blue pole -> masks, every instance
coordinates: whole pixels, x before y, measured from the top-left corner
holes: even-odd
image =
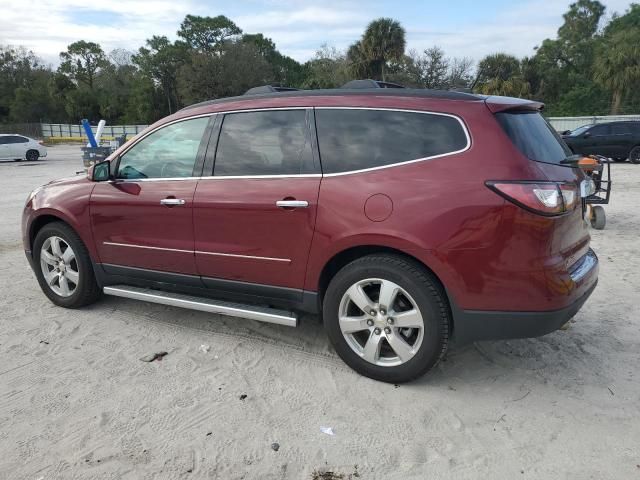
[[[83,118],[82,123],[83,127],[90,143],[91,147],[96,148],[98,146],[88,120]]]

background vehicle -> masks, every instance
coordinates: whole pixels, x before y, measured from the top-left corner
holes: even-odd
[[[89,170],[89,175],[53,182],[33,192],[27,200],[22,221],[25,250],[44,293],[57,305],[73,308],[93,302],[102,293],[293,326],[297,324],[297,311],[321,313],[329,339],[344,361],[363,375],[389,382],[408,381],[426,372],[443,357],[451,337],[461,341],[538,336],[558,329],[576,313],[597,285],[598,260],[592,250],[579,194],[584,172],[562,163],[571,152],[539,113],[542,104],[530,101],[453,92],[388,88],[378,89],[277,92],[212,101],[187,108],[157,123]]]
[[[21,135],[13,134],[0,134],[0,160],[24,160],[35,161],[42,157],[47,157],[47,149],[39,141]]]
[[[595,125],[586,125],[578,128],[569,133],[561,136],[574,153],[585,155],[599,155],[621,161],[628,159],[635,163],[640,162],[640,121],[622,121],[616,122],[603,123]]]

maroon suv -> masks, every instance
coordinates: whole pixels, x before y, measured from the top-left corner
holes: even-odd
[[[57,305],[72,308],[95,302],[102,293],[293,326],[297,325],[297,312],[320,313],[333,346],[346,363],[363,375],[389,382],[408,381],[431,369],[444,355],[451,337],[461,343],[474,340],[540,336],[558,329],[576,313],[596,287],[598,265],[583,216],[586,179],[579,169],[564,161],[571,152],[539,113],[542,105],[533,101],[441,91],[390,89],[279,92],[218,100],[192,106],[156,123],[83,176],[52,182],[34,191],[27,200],[22,223],[25,251],[44,293]]]

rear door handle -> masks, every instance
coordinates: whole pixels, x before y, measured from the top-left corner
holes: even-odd
[[[181,206],[185,204],[187,202],[183,199],[171,198],[167,198],[160,200],[160,205],[170,206]]]
[[[276,201],[276,206],[282,208],[307,208],[309,205],[308,201],[296,200],[279,200],[281,201]]]

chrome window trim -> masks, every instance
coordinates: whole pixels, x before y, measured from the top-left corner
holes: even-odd
[[[467,142],[465,147],[459,150],[432,156],[419,158],[396,163],[363,169],[332,173],[303,174],[267,175],[239,176],[212,176],[136,179],[115,179],[108,182],[111,183],[120,181],[133,182],[162,181],[198,180],[254,179],[299,178],[309,178],[332,177],[362,173],[401,166],[428,160],[436,159],[465,152],[471,148],[472,144],[471,137],[467,127],[461,117],[453,114],[423,110],[376,107],[325,106],[293,106],[291,107],[270,107],[211,112],[177,119],[159,126],[141,136],[117,157],[118,160],[139,142],[146,137],[164,127],[180,122],[198,118],[237,113],[288,110],[305,110],[309,109],[320,110],[359,110],[388,111],[446,116],[457,120],[463,130]]]
[[[270,261],[291,263],[291,259],[286,258],[268,257],[224,253],[200,251],[194,250],[187,250],[170,248],[149,246],[105,241],[103,245],[122,247],[126,247],[162,251],[167,251],[180,253],[197,254],[237,258],[242,258],[249,259]]]
[[[147,182],[170,181],[175,181],[198,180],[203,177],[195,177],[191,176],[189,177],[168,177],[148,178],[126,179],[122,178],[110,180],[106,183],[112,183],[110,184],[128,182],[126,183],[139,182]]]
[[[207,176],[199,177],[203,180],[215,180],[238,179],[268,179],[291,178],[320,178],[324,175],[320,174],[280,174],[278,175],[264,175],[242,176]]]
[[[239,179],[271,179],[294,178],[321,178],[323,174],[283,174],[281,175],[266,175],[244,176],[217,176],[185,177],[172,177],[152,178],[130,179],[120,179],[110,180],[105,183],[132,182],[147,182],[170,181],[201,180],[216,180]]]
[[[343,172],[329,173],[323,173],[323,177],[332,177],[348,175],[396,167],[429,160],[445,157],[462,153],[470,149],[472,144],[470,135],[466,125],[462,119],[458,116],[453,114],[423,110],[376,107],[321,106],[323,107],[313,107],[317,110],[362,110],[385,111],[425,114],[443,116],[453,118],[458,121],[464,133],[467,142],[464,148],[454,151],[436,155],[379,166],[356,170],[351,170]],[[322,152],[320,152],[320,160],[322,165]]]

